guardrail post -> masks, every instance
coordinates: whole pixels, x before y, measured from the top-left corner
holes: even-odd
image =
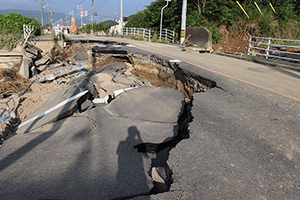
[[[173,30],[172,35],[172,43],[174,43],[175,32]]]
[[[267,51],[266,55],[266,59],[268,59],[270,47],[270,44],[271,38],[268,38],[268,46],[266,51]]]
[[[252,39],[252,36],[250,34],[249,42],[248,51],[248,55],[250,55],[250,52],[252,51],[250,51]]]
[[[133,28],[133,34],[135,37],[136,32],[135,34],[135,28]]]
[[[151,30],[149,30],[149,42],[151,42]]]
[[[166,36],[165,34],[165,39],[168,40],[168,29],[166,29],[166,34],[165,32]]]
[[[145,39],[145,29],[143,29],[143,39]]]

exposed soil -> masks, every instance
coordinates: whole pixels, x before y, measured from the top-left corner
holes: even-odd
[[[249,40],[250,35],[256,35],[256,25],[254,24],[245,24],[241,22],[240,21],[237,25],[232,27],[228,29],[225,25],[220,27],[219,30],[220,34],[222,35],[222,39],[217,43],[213,44],[214,53],[215,52],[238,52],[244,54],[246,54],[248,50]]]

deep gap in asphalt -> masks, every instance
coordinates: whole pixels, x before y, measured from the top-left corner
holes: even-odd
[[[189,123],[193,121],[193,116],[191,112],[193,105],[193,94],[197,92],[205,92],[206,90],[217,86],[216,82],[202,77],[198,75],[182,69],[176,63],[172,64],[166,60],[161,59],[153,55],[129,54],[132,66],[131,73],[141,78],[149,81],[153,86],[164,86],[173,88],[183,93],[185,98],[182,111],[177,121],[177,133],[172,139],[168,139],[161,143],[143,143],[133,146],[141,153],[151,153],[156,155],[156,158],[152,159],[151,163],[151,167],[148,172],[149,176],[153,175],[152,171],[156,171],[161,177],[163,181],[160,182],[153,180],[153,187],[148,194],[156,194],[169,191],[170,187],[173,182],[172,175],[172,170],[168,167],[167,161],[169,158],[170,151],[179,143],[184,139],[189,139],[189,131],[188,129]],[[175,126],[173,130],[176,130]]]

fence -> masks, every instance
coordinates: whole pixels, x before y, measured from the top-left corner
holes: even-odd
[[[151,30],[143,28],[133,28],[125,27],[123,30],[124,35],[129,35],[141,37],[144,39],[148,40],[150,43],[151,39]]]
[[[248,55],[253,54],[263,56],[267,59],[272,58],[286,60],[297,62],[300,62],[300,40],[281,39],[273,38],[260,37],[254,36],[250,36],[249,43],[248,51]],[[250,51],[252,50],[257,50],[255,51]],[[291,45],[288,44],[293,44]]]
[[[141,28],[135,28],[125,27],[123,30],[124,35],[129,35],[134,36],[141,37],[144,39],[149,41],[150,42],[152,37],[157,33],[149,29]],[[175,32],[167,29],[164,29],[162,32],[161,39],[164,39],[169,41],[170,42],[174,43],[174,40]],[[158,38],[160,38],[160,34],[158,32]]]
[[[170,42],[174,43],[174,40],[175,32],[167,29],[163,29],[162,32],[161,37],[159,33],[159,36],[160,40],[163,39],[168,40]]]

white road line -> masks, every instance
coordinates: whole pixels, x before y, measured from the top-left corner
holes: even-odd
[[[88,90],[84,90],[86,91],[80,92],[80,93],[76,95],[71,97],[71,98],[65,100],[53,107],[38,115],[24,122],[17,127],[20,128],[25,125],[31,122],[44,116],[49,113],[50,113],[59,108],[70,102],[75,100],[75,99],[79,98],[84,95],[88,92]]]
[[[179,62],[183,62],[179,60],[169,60],[170,63],[174,62],[176,63]]]
[[[135,45],[125,45],[128,47],[135,47]]]

